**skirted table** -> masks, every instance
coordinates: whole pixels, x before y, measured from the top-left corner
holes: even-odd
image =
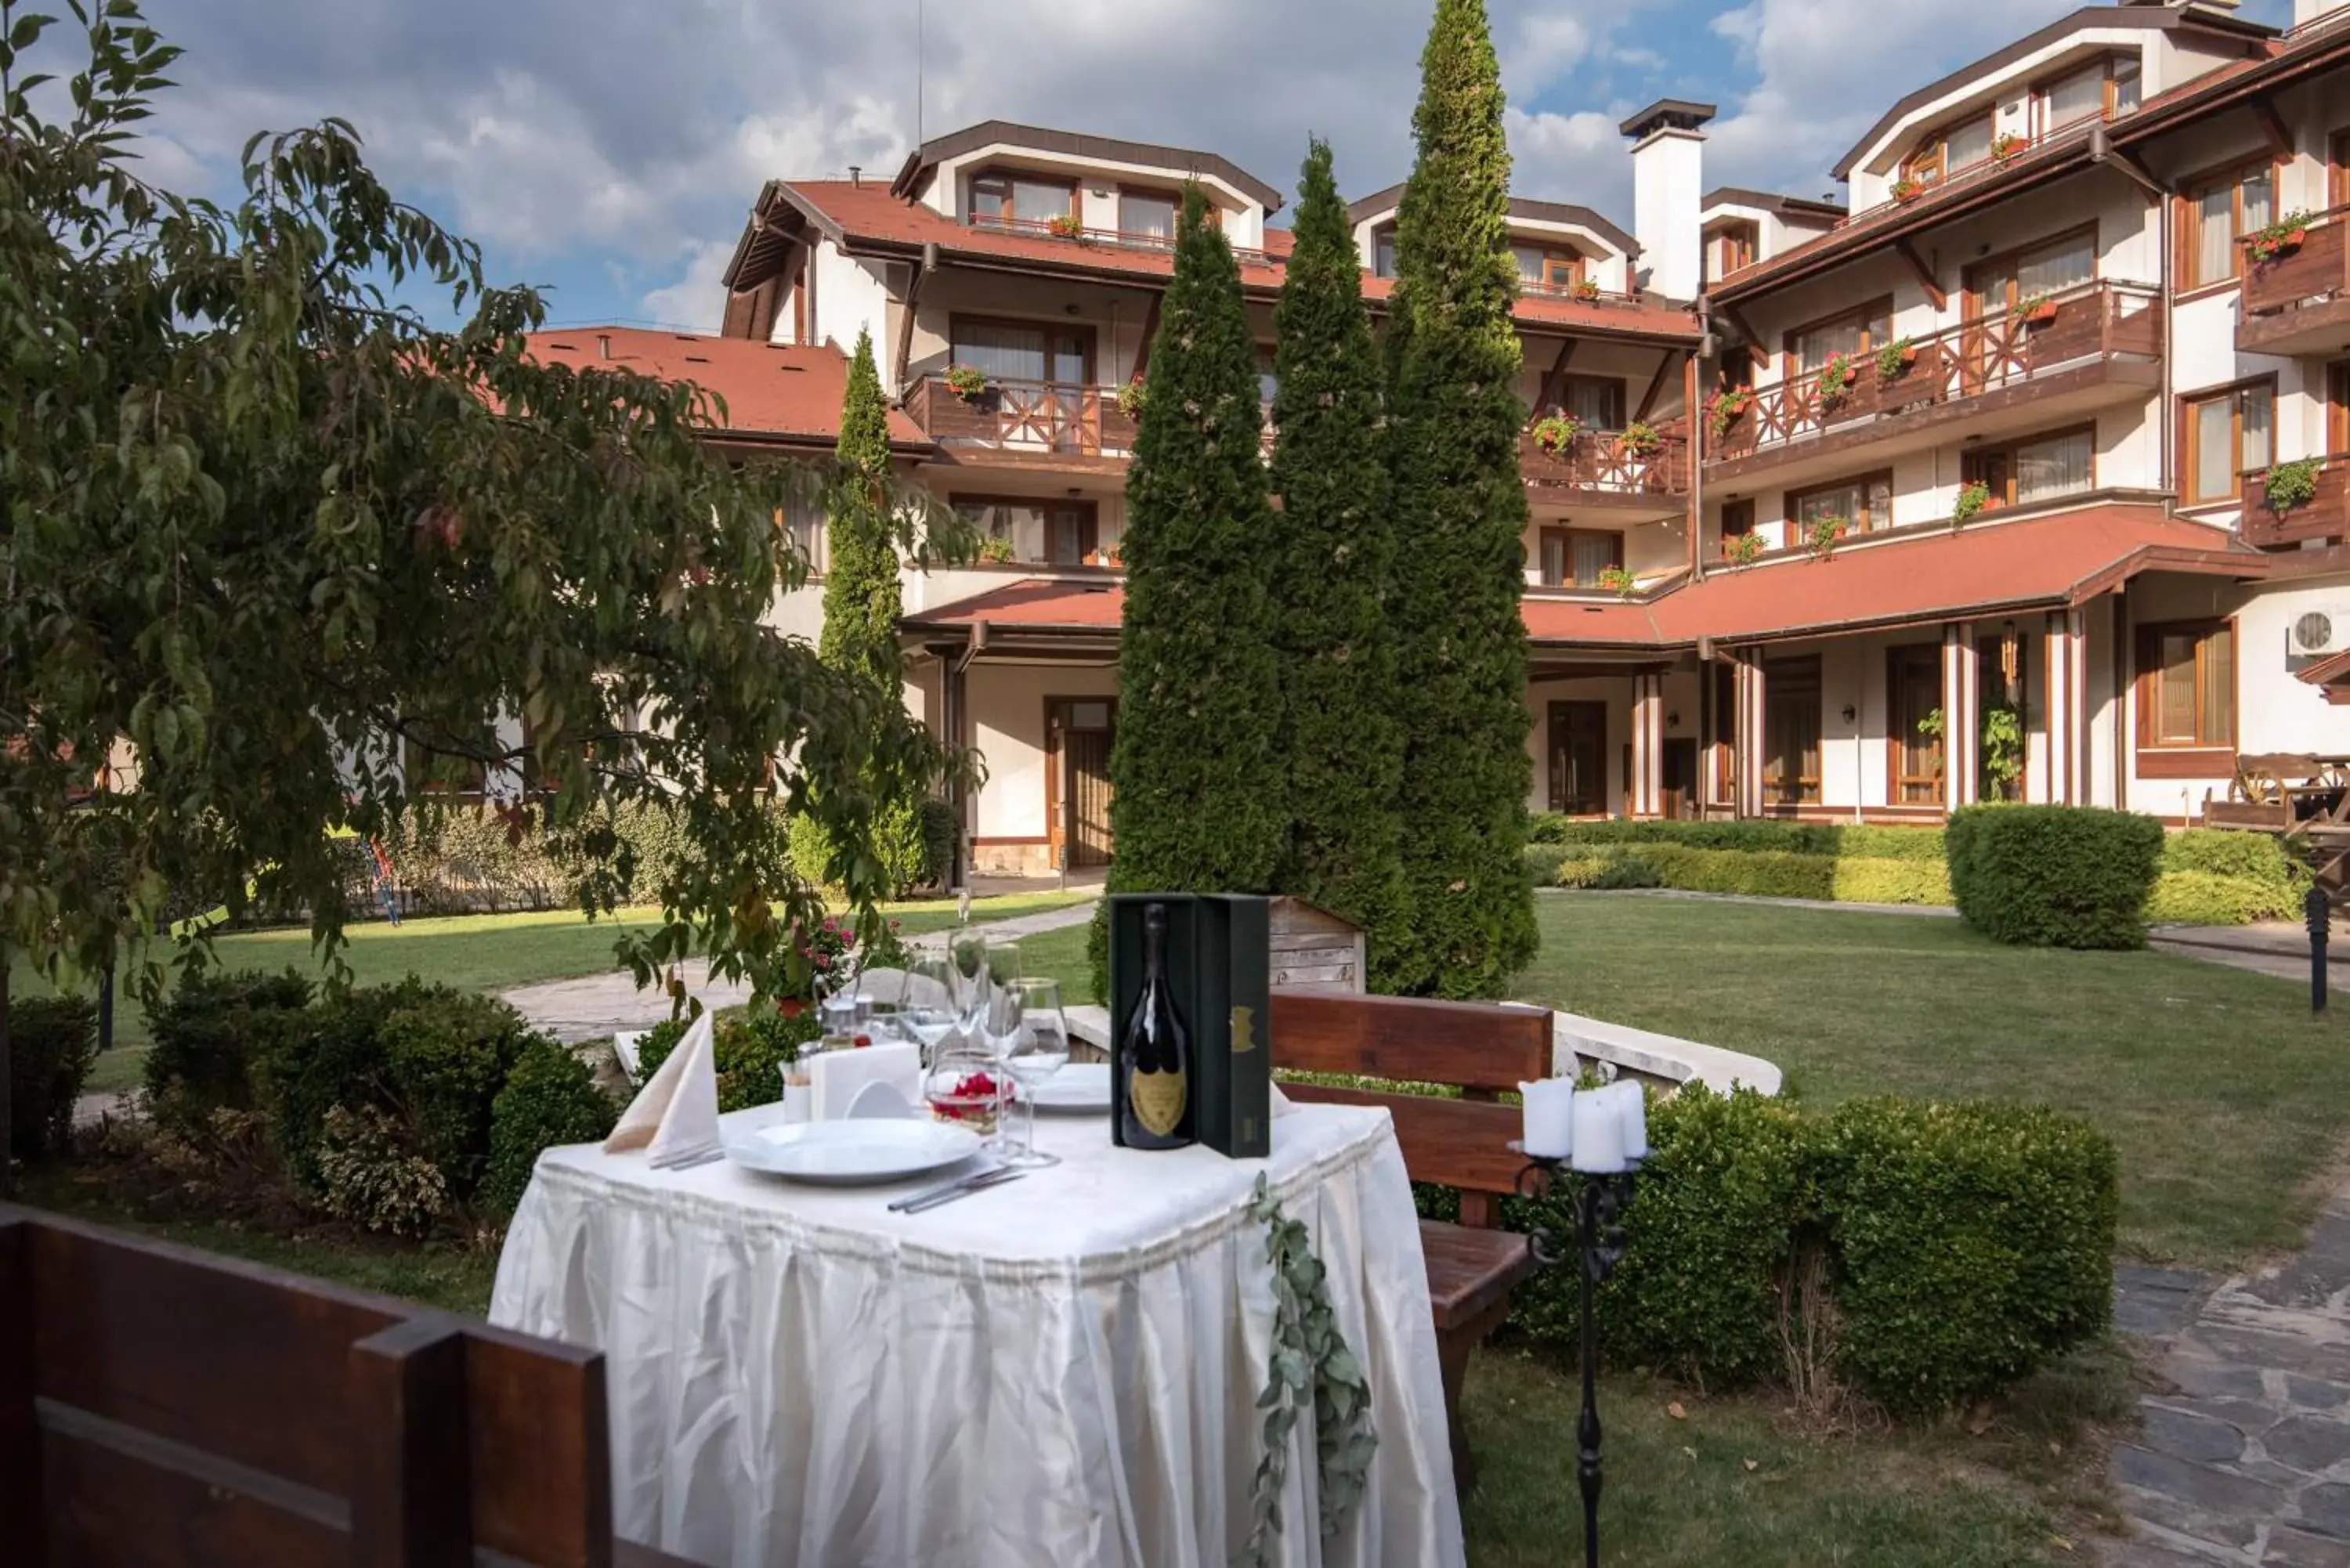
[[[1279,1562],[1306,1568],[1444,1568],[1462,1563],[1461,1530],[1417,1218],[1392,1126],[1385,1110],[1303,1104],[1276,1120],[1271,1159],[1234,1162],[1204,1148],[1152,1154],[1113,1148],[1103,1117],[1041,1119],[1038,1143],[1064,1163],[917,1216],[885,1208],[918,1183],[846,1190],[790,1185],[722,1163],[667,1173],[588,1145],[547,1151],[510,1226],[489,1316],[496,1324],[598,1348],[607,1355],[618,1533],[720,1568],[1041,1567],[1223,1568],[1249,1529],[1275,1307],[1264,1228],[1245,1209],[1261,1169],[1327,1267],[1332,1307],[1367,1377],[1378,1445],[1365,1497],[1336,1537],[1318,1536],[1314,1423],[1301,1419],[1292,1438]]]

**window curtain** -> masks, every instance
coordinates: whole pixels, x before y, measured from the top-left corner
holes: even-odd
[[[2017,500],[2026,502],[2062,495],[2091,487],[2094,443],[2091,432],[2083,431],[2056,439],[2020,446],[2015,452]]]
[[[2052,128],[2067,126],[2084,119],[2102,114],[2105,105],[2105,70],[2102,66],[2065,78],[2049,89],[2045,98],[2045,123]]]
[[[2232,652],[2232,633],[2228,628],[2221,628],[2208,634],[2203,642],[2201,707],[2203,718],[2200,742],[2215,746],[2232,745],[2235,742],[2235,678]]]
[[[1046,379],[1045,335],[1039,329],[998,323],[958,322],[953,327],[952,361],[976,369],[992,379],[1040,380]]]
[[[1619,540],[1617,536],[1578,535],[1570,537],[1574,580],[1577,587],[1595,587],[1599,583],[1601,572],[1616,564]]]
[[[1991,117],[1986,116],[1951,130],[1945,138],[1949,173],[1955,173],[1989,157],[1993,135]]]
[[[2224,186],[2205,192],[2197,199],[2196,241],[2194,278],[2199,283],[2212,282],[2234,275],[2234,188]]]
[[[2222,397],[2193,405],[2194,501],[2225,499],[2234,493],[2235,461],[2233,422],[2235,400]]]
[[[2059,249],[2047,251],[2026,258],[2017,268],[2017,297],[2025,298],[2055,292],[2092,281],[2095,275],[2095,254],[2093,238],[2085,236]]]

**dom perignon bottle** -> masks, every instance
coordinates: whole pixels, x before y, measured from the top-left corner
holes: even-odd
[[[1190,1080],[1191,1045],[1187,1030],[1174,1004],[1165,966],[1166,906],[1153,903],[1144,909],[1143,986],[1120,1045],[1121,1137],[1126,1147],[1155,1150],[1179,1147],[1196,1141]]]

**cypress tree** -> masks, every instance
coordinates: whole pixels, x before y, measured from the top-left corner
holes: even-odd
[[[888,406],[881,390],[868,333],[861,331],[848,373],[836,451],[842,472],[829,509],[829,563],[825,584],[819,652],[827,665],[862,676],[879,691],[896,699],[903,680],[903,664],[895,625],[900,610],[899,564],[886,498],[889,466]]]
[[[1113,890],[1263,892],[1272,888],[1289,823],[1275,745],[1281,692],[1267,619],[1274,523],[1262,454],[1262,418],[1255,348],[1232,251],[1201,190],[1187,188],[1147,376],[1145,403],[1126,488],[1125,593],[1118,669],[1120,705],[1110,764],[1115,854],[1107,883]]]
[[[1279,754],[1287,767],[1291,826],[1277,887],[1370,929],[1373,953],[1385,957],[1401,897],[1396,810],[1401,734],[1391,711],[1396,652],[1385,600],[1395,546],[1381,445],[1382,372],[1362,296],[1359,261],[1326,143],[1315,140],[1305,162],[1285,279],[1275,311],[1278,386],[1273,410],[1279,435],[1270,477],[1282,504],[1270,619],[1284,701]]]
[[[1516,285],[1507,241],[1509,159],[1497,63],[1482,0],[1439,0],[1422,57],[1423,89],[1413,119],[1418,155],[1399,210],[1395,315],[1403,337],[1393,354],[1389,452],[1398,548],[1388,606],[1399,639],[1395,702],[1406,745],[1399,800],[1407,912],[1383,968],[1397,989],[1451,996],[1497,995],[1536,947],[1530,888],[1522,867],[1529,785],[1526,637],[1520,613],[1527,510],[1516,461],[1524,410],[1513,389],[1522,357],[1513,318]]]

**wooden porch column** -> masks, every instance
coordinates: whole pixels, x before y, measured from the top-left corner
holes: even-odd
[[[1732,731],[1733,747],[1733,807],[1738,817],[1759,816],[1763,805],[1764,674],[1758,655],[1742,652],[1736,658],[1733,689],[1735,702]]]
[[[1978,675],[1970,623],[1947,623],[1944,628],[1942,698],[1945,809],[1951,810],[1976,802],[1980,737]]]
[[[968,708],[967,674],[953,650],[941,652],[941,689],[940,721],[941,742],[950,748],[962,748]],[[958,890],[967,886],[971,840],[974,828],[972,791],[961,778],[950,776],[946,788],[959,830],[950,887]]]
[[[2085,797],[2083,740],[2085,640],[2080,610],[2065,609],[2050,613],[2046,618],[2044,666],[2045,674],[2046,782],[2043,798],[2046,804],[2082,805]]]
[[[1641,674],[1634,676],[1631,714],[1631,746],[1632,777],[1627,781],[1627,814],[1637,818],[1662,815],[1663,675]]]

